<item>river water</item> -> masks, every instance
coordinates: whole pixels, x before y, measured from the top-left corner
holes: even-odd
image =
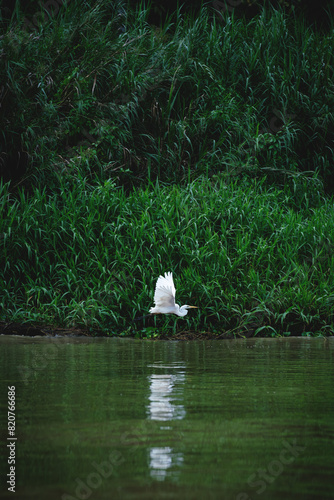
[[[315,500],[333,498],[334,422],[334,339],[308,338],[173,342],[102,338],[29,338],[0,336],[1,413],[1,498],[64,500],[170,500],[255,500]],[[7,386],[15,388],[15,439],[8,439]],[[15,496],[8,488],[9,458],[15,458]]]

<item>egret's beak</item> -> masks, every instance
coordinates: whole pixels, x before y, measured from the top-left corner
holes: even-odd
[[[196,306],[188,306],[188,308],[199,308]]]

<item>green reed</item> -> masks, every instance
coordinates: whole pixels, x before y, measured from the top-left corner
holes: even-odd
[[[147,24],[149,10],[141,5],[135,13],[122,2],[97,2],[93,7],[74,1],[62,6],[54,17],[48,16],[38,26],[28,28],[19,11],[0,41],[3,55],[0,75],[7,88],[2,105],[2,140],[6,150],[25,149],[31,158],[28,182],[39,182],[52,186],[58,183],[58,176],[82,175],[103,180],[110,178],[127,188],[147,183],[147,178],[171,182],[186,182],[199,176],[228,172],[240,176],[267,176],[268,181],[283,184],[286,172],[319,172],[331,190],[333,146],[333,41],[333,29],[323,33],[307,27],[301,18],[268,8],[251,20],[217,12],[208,4],[194,19],[179,15],[173,24],[170,19],[160,28]]]
[[[6,186],[2,187],[1,200],[4,214],[0,230],[2,237],[1,260],[6,263],[1,273],[1,320],[33,321],[71,326],[85,326],[94,331],[101,330],[111,334],[125,332],[133,335],[142,326],[131,322],[135,317],[146,313],[152,304],[156,277],[166,271],[174,271],[178,302],[199,305],[199,311],[182,319],[159,317],[155,324],[164,331],[179,327],[192,330],[221,331],[233,329],[240,334],[250,331],[255,334],[265,331],[280,333],[332,332],[334,290],[333,269],[333,204],[315,191],[311,207],[307,198],[300,199],[298,206],[291,189],[280,190],[266,187],[265,181],[225,182],[220,179],[210,182],[203,178],[182,187],[150,186],[127,195],[111,181],[92,187],[83,179],[64,187],[58,195],[46,194],[45,190],[35,189],[31,197],[22,192],[19,200],[11,197]]]

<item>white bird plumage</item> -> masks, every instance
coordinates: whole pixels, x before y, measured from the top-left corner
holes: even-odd
[[[164,274],[164,276],[160,275],[157,281],[155,290],[154,299],[155,306],[150,308],[150,314],[174,314],[183,317],[188,313],[188,309],[193,308],[198,308],[195,306],[184,305],[180,307],[179,305],[175,303],[175,296],[176,292],[173,280],[173,276],[171,272],[169,272]]]

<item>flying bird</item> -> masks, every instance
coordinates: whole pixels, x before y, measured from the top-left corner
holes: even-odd
[[[178,316],[183,317],[188,314],[188,309],[193,308],[197,308],[197,306],[185,305],[180,306],[175,303],[175,294],[176,292],[173,280],[173,276],[171,272],[168,272],[158,278],[156,285],[154,297],[155,306],[150,308],[150,314],[174,314]]]

